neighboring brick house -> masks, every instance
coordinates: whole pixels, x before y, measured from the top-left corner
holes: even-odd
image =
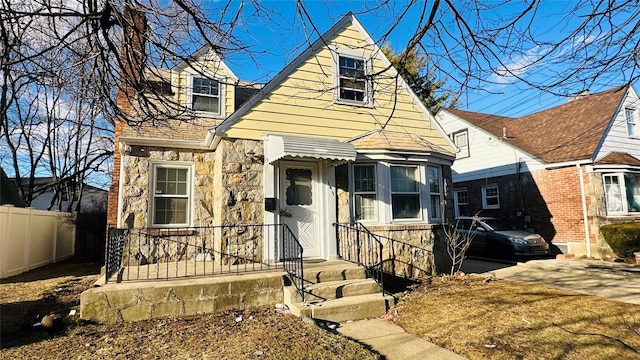
[[[288,224],[303,246],[305,257],[328,259],[336,257],[336,231],[332,223],[359,221],[385,234],[401,233],[405,240],[416,239],[426,246],[433,246],[432,228],[444,220],[442,206],[450,196],[450,167],[454,158],[453,145],[423,104],[404,82],[354,16],[350,13],[313,43],[268,83],[236,109],[237,97],[247,93],[246,87],[239,91],[240,81],[219,55],[205,47],[191,56],[196,61],[179,64],[171,70],[166,101],[180,105],[192,118],[188,121],[173,120],[164,126],[148,122],[134,128],[119,120],[116,125],[114,172],[109,201],[109,221],[112,226],[131,228],[181,228],[197,226],[224,226],[238,224]],[[278,261],[278,244],[274,232],[265,232],[247,241],[262,249],[262,261]],[[135,94],[121,91],[118,98],[121,108],[136,119]]]
[[[529,115],[515,118],[444,108],[436,117],[459,149],[452,169],[454,186],[454,207],[457,215],[469,215],[476,214],[505,218],[514,225],[537,232],[553,245],[555,251],[598,257],[608,256],[611,252],[599,232],[600,226],[608,223],[640,220],[640,117],[640,105],[637,94],[631,86],[624,86],[593,94],[582,94],[561,105]]]

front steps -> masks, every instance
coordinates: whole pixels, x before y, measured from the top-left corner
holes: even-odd
[[[305,302],[303,303],[294,286],[288,286],[284,288],[284,302],[293,314],[299,316],[338,322],[368,318],[376,318],[384,315],[393,304],[393,297],[382,295],[380,287],[374,280],[367,277],[364,267],[340,261],[317,264],[305,264],[304,277],[306,284]]]

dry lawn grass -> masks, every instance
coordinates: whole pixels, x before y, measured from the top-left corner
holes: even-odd
[[[295,316],[277,313],[273,310],[250,310],[179,319],[163,319],[121,324],[96,324],[82,323],[77,317],[67,317],[63,328],[56,331],[48,332],[31,326],[38,320],[37,315],[45,315],[53,311],[67,315],[70,309],[77,308],[80,293],[91,286],[97,279],[98,265],[65,263],[41,268],[0,282],[0,329],[2,333],[0,340],[0,359],[274,359],[377,359],[381,356],[359,344],[337,334],[328,332]],[[242,321],[235,320],[241,314]]]
[[[397,322],[407,331],[471,359],[640,359],[640,306],[596,297],[552,289],[545,286],[498,280],[484,282],[482,277],[470,275],[462,275],[453,277],[438,277],[430,279],[399,302]]]

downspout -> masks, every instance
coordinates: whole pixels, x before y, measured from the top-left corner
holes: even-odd
[[[580,186],[581,192],[581,198],[582,204],[583,218],[585,237],[586,255],[589,259],[591,256],[591,246],[589,233],[589,229],[587,208],[585,190],[583,173],[580,164],[576,164],[576,167],[579,173]]]

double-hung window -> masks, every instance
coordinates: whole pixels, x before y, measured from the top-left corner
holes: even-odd
[[[419,219],[421,208],[420,199],[419,172],[417,166],[390,166],[391,192],[392,214],[393,220],[414,219]]]
[[[499,193],[499,189],[497,185],[487,185],[482,187],[482,193],[483,209],[500,209]]]
[[[441,182],[440,167],[428,166],[427,171],[429,191],[430,205],[430,210],[429,215],[432,220],[437,219],[441,219]]]
[[[387,224],[395,222],[420,222],[428,220],[435,221],[442,219],[443,182],[441,166],[436,166],[379,162],[377,163],[359,163],[350,165],[350,173],[351,209],[354,220]]]
[[[458,149],[456,156],[458,159],[468,157],[470,156],[469,150],[468,131],[464,130],[453,134],[453,141]]]
[[[603,174],[603,181],[607,214],[610,215],[626,215],[632,213],[640,213],[640,173],[614,173],[612,174]]]
[[[185,226],[189,224],[190,218],[190,200],[191,194],[190,187],[190,168],[185,166],[154,165],[153,170],[152,191],[153,195],[152,202],[153,206],[152,219],[152,225],[169,226]]]
[[[625,113],[628,135],[630,137],[640,137],[640,123],[639,125],[640,120],[638,118],[636,109],[630,108],[625,108]]]
[[[370,102],[368,91],[369,85],[367,78],[367,62],[362,58],[349,56],[339,55],[337,65],[337,75],[336,93],[338,101],[347,103],[364,105]]]
[[[377,185],[375,173],[377,168],[372,163],[367,165],[353,165],[354,189],[354,212],[356,220],[375,220],[377,217],[377,213],[376,209],[377,205],[377,198],[376,189]]]
[[[195,111],[201,111],[216,114],[221,114],[221,108],[222,104],[221,97],[221,84],[218,80],[194,76],[192,79],[191,105],[191,109]]]

